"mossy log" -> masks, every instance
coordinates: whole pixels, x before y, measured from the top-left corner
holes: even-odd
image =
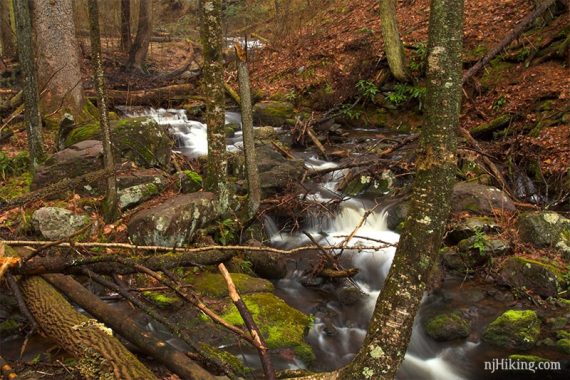
[[[77,312],[66,299],[42,278],[36,276],[22,279],[19,283],[28,308],[45,334],[72,355],[79,359],[78,367],[84,377],[90,379],[119,379],[123,380],[136,379],[156,379],[153,373],[148,369],[130,352],[123,345],[118,339],[112,336],[112,332],[101,324]]]

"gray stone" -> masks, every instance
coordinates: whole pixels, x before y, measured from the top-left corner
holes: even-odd
[[[448,233],[446,239],[450,244],[456,244],[460,241],[475,236],[477,232],[492,233],[496,233],[500,232],[500,228],[492,218],[483,216],[478,217],[470,217],[454,224]]]
[[[502,239],[490,237],[484,234],[479,234],[463,240],[459,242],[458,247],[460,252],[471,252],[479,254],[486,257],[501,256],[509,254],[513,249],[512,245],[509,241]]]
[[[517,225],[520,237],[523,242],[531,243],[538,247],[556,247],[560,242],[564,243],[570,234],[570,220],[555,212],[549,211],[526,212],[519,216]]]
[[[479,214],[492,214],[494,209],[501,209],[514,212],[516,208],[508,196],[502,191],[495,187],[469,182],[461,182],[454,185],[451,205],[454,212],[467,211],[473,212]]]
[[[288,102],[276,101],[263,101],[255,104],[253,108],[253,114],[254,122],[258,125],[269,125],[275,127],[279,127],[285,125],[289,120],[294,118],[294,108],[292,104]]]
[[[424,328],[427,334],[433,339],[439,341],[449,341],[462,338],[466,338],[469,335],[471,327],[470,321],[458,312],[453,312],[447,313],[440,314],[428,319],[424,324]]]
[[[32,224],[35,230],[40,232],[43,237],[49,240],[61,240],[69,237],[85,226],[88,221],[86,216],[77,215],[70,211],[62,208],[54,207],[44,207],[35,211],[32,215]]]
[[[559,286],[557,272],[560,272],[553,265],[522,257],[510,257],[504,262],[500,271],[500,278],[501,282],[513,288],[525,288],[532,291],[541,296],[546,297],[557,297]]]
[[[149,183],[145,183],[119,190],[118,195],[119,199],[118,204],[120,209],[123,210],[130,208],[139,204],[150,198],[155,195],[159,194],[160,190],[162,184]]]
[[[128,225],[129,236],[134,244],[143,245],[174,246],[185,246],[192,242],[197,230],[215,221],[219,216],[214,194],[207,192],[198,192],[200,193],[184,194],[174,197],[159,205],[140,211],[132,217]]]

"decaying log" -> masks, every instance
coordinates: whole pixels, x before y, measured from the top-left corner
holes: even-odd
[[[44,278],[74,302],[100,321],[111,327],[114,331],[136,346],[142,351],[159,361],[172,371],[184,379],[210,380],[215,377],[205,370],[183,353],[175,349],[164,341],[158,338],[150,331],[142,329],[129,317],[120,312],[101,300],[72,278],[64,275],[54,274],[44,276]]]
[[[231,87],[231,85],[226,82],[224,84],[224,88],[226,92],[238,106],[241,106],[241,99],[240,95],[236,92],[236,90]]]
[[[141,90],[130,91],[116,90],[108,90],[107,93],[109,103],[117,105],[139,105],[158,106],[173,100],[181,101],[190,97],[196,91],[196,86],[192,83],[188,83],[184,84],[177,84],[163,87]],[[87,96],[96,96],[92,91],[87,91]]]
[[[61,347],[79,360],[78,367],[83,376],[89,379],[96,379],[111,378],[123,380],[156,379],[153,373],[148,369],[130,352],[126,349],[118,339],[112,336],[112,332],[100,323],[77,312],[65,298],[41,277],[34,276],[22,279],[19,284],[26,301],[28,308],[44,333]]]

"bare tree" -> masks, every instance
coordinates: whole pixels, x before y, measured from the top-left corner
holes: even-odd
[[[405,81],[408,76],[406,66],[406,61],[402,41],[401,42],[396,15],[396,0],[379,0],[380,8],[380,13],[382,32],[384,43],[384,48],[391,73],[397,80]]]
[[[140,0],[139,14],[137,32],[136,36],[129,53],[129,58],[126,66],[127,70],[132,71],[134,70],[142,73],[146,72],[144,65],[148,52],[152,31],[152,0]]]
[[[220,210],[223,214],[228,208],[229,196],[229,188],[227,182],[227,163],[225,138],[223,129],[225,121],[224,62],[222,52],[223,45],[222,24],[221,18],[222,14],[222,0],[200,0],[201,34],[204,60],[203,69],[205,91],[207,95],[205,120],[207,125],[208,153],[207,173],[205,179],[205,188],[218,196]]]
[[[104,74],[102,62],[100,37],[99,18],[99,13],[97,4],[97,0],[88,0],[89,23],[90,29],[91,53],[94,76],[94,83],[97,95],[97,103],[100,113],[100,128],[102,133],[102,137],[105,169],[114,174],[107,176],[107,181],[106,198],[104,202],[103,212],[105,221],[110,222],[114,221],[118,216],[118,205],[116,179],[114,171],[115,167],[111,143],[111,139],[109,119],[106,95]]]
[[[125,51],[129,51],[131,47],[131,41],[130,18],[130,8],[131,0],[121,0],[121,6],[120,10],[121,20],[121,50]]]
[[[39,106],[39,97],[38,86],[34,64],[34,52],[32,42],[32,30],[29,5],[28,1],[14,1],[15,20],[17,30],[19,61],[23,76],[23,88],[25,112],[25,120],[28,142],[28,146],[32,170],[33,170],[42,162],[45,157],[43,146],[42,129],[42,121]]]
[[[12,5],[11,0],[0,0],[0,30],[2,50],[1,57],[14,57],[16,54],[16,47],[14,39],[14,34],[12,28],[11,18],[12,10]]]
[[[39,87],[42,91],[41,104],[41,112],[45,114],[69,112],[76,116],[83,115],[86,100],[83,94],[78,45],[75,33],[74,18],[72,0],[35,0],[30,2],[33,21],[32,25],[34,33],[34,49],[36,53],[36,63]]]
[[[411,201],[410,211],[389,273],[377,302],[363,347],[349,366],[341,371],[341,379],[393,379],[404,357],[412,332],[413,323],[441,243],[450,208],[450,202],[456,167],[456,135],[458,130],[461,99],[463,0],[432,0],[429,29],[426,113],[426,124],[422,130],[416,163],[416,174]]]

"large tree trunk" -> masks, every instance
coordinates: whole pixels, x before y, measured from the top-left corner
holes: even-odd
[[[235,46],[237,59],[239,88],[240,93],[242,126],[245,158],[248,184],[248,208],[249,216],[253,217],[256,213],[259,207],[261,198],[260,191],[260,186],[255,148],[252,111],[250,84],[245,52],[238,42]]]
[[[426,113],[426,124],[422,130],[416,165],[416,174],[411,201],[410,211],[390,271],[376,305],[364,344],[352,363],[342,371],[342,379],[393,379],[405,354],[412,331],[412,326],[441,243],[447,218],[449,214],[451,193],[456,169],[456,136],[458,128],[461,98],[461,64],[463,13],[463,0],[432,0],[429,31]]]
[[[130,18],[130,0],[121,0],[121,6],[120,10],[121,18],[121,51],[129,51],[131,47],[131,41]]]
[[[113,337],[112,332],[96,321],[85,316],[76,311],[67,300],[42,278],[38,277],[29,277],[20,281],[20,286],[29,310],[43,332],[60,346],[79,360],[78,367],[85,378],[90,379],[108,379],[127,380],[156,379],[153,373],[144,366],[132,353],[127,350],[117,338]]]
[[[16,55],[16,47],[15,42],[14,33],[12,29],[11,14],[13,14],[12,9],[12,0],[0,0],[0,32],[2,49],[1,54],[2,57],[11,58]]]
[[[207,125],[208,153],[207,171],[205,179],[205,189],[216,194],[219,201],[220,210],[223,214],[228,209],[229,195],[229,188],[227,182],[227,169],[226,146],[224,133],[225,115],[224,64],[222,52],[223,46],[222,23],[221,19],[222,11],[222,0],[200,0],[201,33],[204,61],[203,71],[205,88],[207,96],[205,121]]]
[[[30,14],[29,3],[26,1],[15,1],[15,18],[17,29],[19,60],[23,76],[23,87],[25,114],[25,120],[31,165],[33,170],[42,162],[45,157],[43,148],[42,127],[42,121],[39,106],[39,95],[34,63],[34,52],[32,44],[32,29],[30,19]]]
[[[105,88],[105,84],[104,73],[102,63],[99,24],[99,13],[97,4],[97,0],[88,0],[88,5],[92,60],[94,75],[94,83],[97,94],[97,103],[100,113],[100,125],[102,136],[105,169],[111,173],[107,178],[106,197],[104,201],[103,213],[105,221],[109,223],[117,219],[119,215],[117,192],[116,177],[114,172],[115,166],[112,150],[109,118]]]
[[[396,0],[380,0],[380,13],[382,32],[384,43],[384,48],[391,73],[397,80],[405,81],[407,77],[406,61],[402,42],[400,36],[396,16]]]
[[[152,30],[152,0],[140,0],[139,14],[137,32],[135,39],[131,47],[129,55],[129,59],[126,66],[127,70],[131,71],[135,70],[142,73],[145,73],[144,65],[148,51]]]
[[[35,0],[30,2],[31,6],[35,41],[35,50],[37,58],[37,68],[39,87],[43,94],[41,98],[41,110],[44,115],[54,113],[61,114],[66,111],[76,116],[82,115],[85,104],[85,99],[83,92],[80,68],[80,59],[77,40],[75,34],[72,0]]]

